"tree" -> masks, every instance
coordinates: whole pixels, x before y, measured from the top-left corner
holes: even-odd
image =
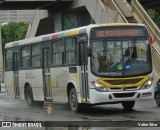
[[[147,11],[152,20],[156,23],[156,24],[160,29],[160,14],[158,13],[159,12],[154,9],[148,9]]]
[[[3,47],[6,43],[15,41],[20,40],[25,38],[27,31],[28,27],[28,23],[20,22],[11,22],[7,24],[2,26],[1,29],[2,41]]]

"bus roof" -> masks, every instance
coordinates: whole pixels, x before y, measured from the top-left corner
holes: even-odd
[[[87,26],[76,28],[64,31],[62,31],[54,33],[43,35],[36,37],[26,39],[12,42],[6,43],[5,48],[9,48],[14,46],[18,46],[32,43],[36,43],[45,41],[52,40],[59,38],[70,36],[72,36],[80,34],[89,33],[90,29],[94,27],[109,26],[146,26],[142,24],[132,23],[108,23],[106,24],[91,24]]]

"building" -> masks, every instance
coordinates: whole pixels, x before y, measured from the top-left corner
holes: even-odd
[[[8,22],[26,22],[33,21],[35,14],[35,10],[0,10],[0,24]]]

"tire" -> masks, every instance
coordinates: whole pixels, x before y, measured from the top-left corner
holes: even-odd
[[[122,107],[123,105],[124,110],[130,110],[134,107],[135,103],[135,101],[125,101],[127,102],[122,102]]]
[[[159,106],[160,106],[160,93],[157,92],[155,95],[156,104]]]
[[[26,100],[29,107],[33,107],[34,106],[34,102],[33,97],[32,90],[29,85],[26,90]]]
[[[73,112],[79,112],[80,108],[81,105],[78,103],[77,96],[75,88],[71,88],[71,90],[70,90],[68,99],[70,108]]]

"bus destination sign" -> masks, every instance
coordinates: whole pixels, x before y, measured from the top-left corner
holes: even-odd
[[[125,28],[127,27],[121,28],[123,27],[119,28],[112,28],[114,27],[110,28],[106,28],[108,27],[102,28],[103,27],[99,28],[96,28],[92,29],[91,34],[92,39],[93,37],[100,38],[104,38],[104,37],[108,38],[123,37],[144,37],[148,36],[145,29],[141,27],[142,28],[136,27],[138,28],[133,27],[135,28]]]
[[[138,29],[129,29],[127,30],[97,30],[96,33],[97,37],[106,37],[104,36],[109,37],[116,37],[131,36],[139,36],[139,32],[140,33]]]

